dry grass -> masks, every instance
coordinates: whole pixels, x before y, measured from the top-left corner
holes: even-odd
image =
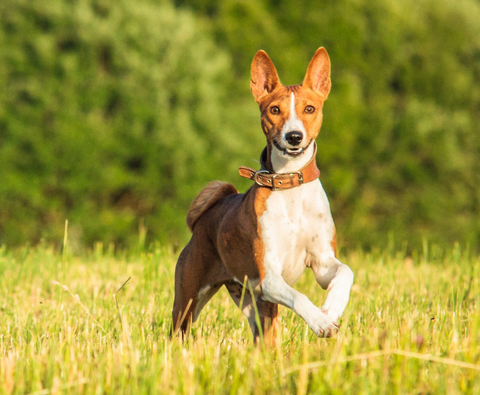
[[[405,257],[405,253],[352,251],[341,258],[353,268],[356,278],[350,303],[344,316],[339,334],[333,339],[316,339],[301,319],[285,308],[281,309],[281,345],[274,350],[254,347],[246,320],[222,290],[203,311],[186,345],[168,338],[173,292],[173,274],[176,255],[169,249],[157,247],[146,253],[115,253],[99,244],[93,250],[79,257],[44,247],[14,250],[0,249],[0,298],[1,308],[0,333],[0,394],[76,394],[219,393],[223,394],[298,393],[340,394],[351,393],[400,393],[433,394],[480,393],[480,348],[479,344],[480,260],[457,246],[447,251],[425,246],[425,252]],[[306,273],[296,286],[319,305],[327,295],[315,282],[313,274]]]

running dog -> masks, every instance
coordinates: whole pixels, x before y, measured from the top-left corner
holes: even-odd
[[[302,85],[282,86],[272,61],[264,51],[257,52],[251,66],[251,91],[260,108],[262,128],[268,142],[261,156],[261,170],[244,167],[239,168],[240,175],[255,181],[254,185],[244,194],[240,194],[232,184],[216,181],[211,183],[195,198],[187,215],[187,223],[192,233],[191,239],[179,256],[175,274],[175,297],[173,309],[173,330],[185,334],[192,322],[196,321],[202,308],[222,286],[226,287],[232,298],[248,319],[254,337],[257,341],[260,334],[255,315],[256,308],[264,337],[274,341],[279,328],[278,315],[278,304],[286,306],[302,317],[316,335],[328,337],[338,329],[338,321],[347,305],[354,276],[350,268],[336,259],[336,233],[327,197],[319,179],[320,172],[316,164],[316,139],[322,123],[322,107],[331,89],[329,56],[324,48],[319,48],[311,60]],[[312,268],[319,286],[329,291],[325,302],[320,309],[304,295],[291,287],[306,268]]]

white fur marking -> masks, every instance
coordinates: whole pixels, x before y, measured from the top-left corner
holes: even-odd
[[[211,287],[210,285],[205,285],[207,286],[202,287],[199,292],[197,298],[199,300],[203,299],[203,297],[207,294]]]
[[[299,131],[303,133],[306,138],[306,131],[302,121],[298,117],[295,110],[295,96],[293,92],[291,92],[290,113],[289,117],[282,129],[282,138],[284,145],[290,146],[285,139],[285,134],[291,131]],[[299,147],[304,148],[304,144]],[[305,139],[304,142],[305,144]]]
[[[302,317],[317,335],[326,334],[335,329],[337,320],[343,312],[348,302],[350,289],[353,282],[353,274],[350,269],[335,258],[331,243],[334,231],[334,226],[327,197],[319,180],[292,189],[273,193],[268,197],[265,210],[259,221],[261,232],[265,247],[265,256],[264,263],[266,275],[262,285],[264,299],[289,307]],[[299,277],[307,266],[312,266],[319,284],[330,289],[322,311],[317,307],[304,295],[290,287]],[[297,170],[310,159],[313,154],[300,156],[306,158],[301,160],[281,159],[279,150],[276,155],[272,156],[272,163],[276,171],[278,165],[289,171]]]
[[[212,287],[210,285],[206,285],[199,290],[197,297],[197,302],[195,310],[193,316],[193,321],[194,323],[197,319],[202,309],[206,303],[204,300],[205,298],[208,294]]]
[[[293,158],[283,154],[283,151],[278,150],[274,145],[272,148],[272,154],[271,159],[273,168],[275,172],[281,173],[298,171],[299,170],[306,165],[313,155],[314,151],[314,145],[315,144],[311,143],[304,153],[298,156]]]

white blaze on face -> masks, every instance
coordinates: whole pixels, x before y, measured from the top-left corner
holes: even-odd
[[[306,137],[306,131],[304,126],[302,122],[298,117],[295,110],[295,96],[293,92],[291,93],[290,110],[290,114],[288,119],[282,129],[282,140],[284,144],[288,146],[287,140],[286,142],[285,138],[285,134],[292,131],[298,131],[304,133],[304,142],[306,142],[305,135]]]
[[[303,154],[295,157],[287,155],[285,155],[285,150],[280,150],[275,146],[272,147],[272,155],[271,159],[274,172],[291,172],[300,170],[310,159],[314,152],[314,145],[310,144]],[[304,125],[297,115],[295,109],[295,96],[292,91],[291,96],[289,117],[284,125],[281,132],[281,141],[282,146],[288,149],[292,149],[292,148],[285,138],[286,133],[293,131],[297,131],[303,133],[304,137],[300,145],[294,148],[303,149],[309,143]]]

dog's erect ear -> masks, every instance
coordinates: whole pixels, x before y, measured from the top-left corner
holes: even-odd
[[[330,73],[330,62],[328,54],[324,47],[318,49],[310,62],[302,85],[315,91],[323,95],[326,99],[330,91],[331,86]]]
[[[280,83],[276,70],[272,62],[265,51],[259,50],[256,54],[252,62],[251,69],[251,78],[250,87],[254,97],[257,102],[268,93],[272,92],[275,87]]]

